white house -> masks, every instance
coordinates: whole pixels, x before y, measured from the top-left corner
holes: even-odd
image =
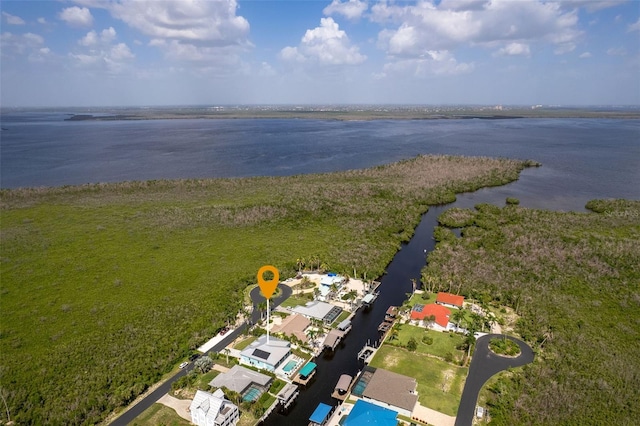
[[[238,407],[224,398],[224,393],[219,389],[212,394],[204,391],[198,390],[189,408],[191,415],[191,422],[196,425],[201,426],[235,426],[239,420],[240,414]]]
[[[240,353],[240,363],[273,372],[291,353],[289,342],[271,336],[267,344],[267,335],[263,335],[253,342],[245,349]]]
[[[322,301],[315,300],[307,303],[305,306],[297,306],[292,309],[293,312],[304,316],[310,318],[321,320],[328,325],[334,322],[336,318],[341,314],[342,308],[333,305]]]

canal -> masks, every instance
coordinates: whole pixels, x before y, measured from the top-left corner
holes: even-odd
[[[357,354],[367,342],[374,343],[379,339],[378,325],[382,322],[389,306],[401,306],[412,289],[412,278],[420,282],[421,269],[426,265],[426,256],[434,248],[433,231],[437,223],[437,217],[445,210],[454,207],[466,208],[482,202],[493,203],[499,205],[504,205],[504,195],[492,189],[484,189],[474,193],[460,194],[456,202],[442,206],[432,206],[422,217],[411,240],[402,246],[388,266],[385,275],[380,278],[379,295],[372,308],[367,312],[359,309],[352,322],[353,328],[331,357],[322,355],[316,360],[317,368],[316,378],[306,389],[302,389],[296,403],[286,415],[274,413],[263,423],[268,426],[285,424],[306,425],[310,416],[320,402],[334,406],[338,403],[330,397],[341,374],[356,375],[363,365],[357,358]]]

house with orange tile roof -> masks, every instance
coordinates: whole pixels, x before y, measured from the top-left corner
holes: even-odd
[[[424,305],[416,304],[412,309],[410,316],[411,321],[427,321],[433,316],[433,322],[431,323],[431,327],[437,330],[442,331],[446,330],[450,318],[451,312],[449,309],[444,306],[436,304],[430,304]]]
[[[461,309],[463,306],[464,301],[464,297],[462,296],[451,294],[452,293],[439,292],[436,299],[436,303],[443,306],[456,308]]]

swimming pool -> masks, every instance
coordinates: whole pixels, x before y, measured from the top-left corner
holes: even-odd
[[[243,401],[247,402],[251,402],[255,401],[261,396],[262,392],[260,389],[254,386],[252,386],[244,393],[243,397]]]
[[[287,363],[283,368],[283,371],[287,373],[294,369],[297,364],[297,362],[296,360],[292,360],[288,362]]]
[[[365,371],[361,375],[357,383],[353,386],[352,390],[352,394],[358,396],[362,396],[364,391],[366,388],[373,374],[371,371],[367,371],[365,366]]]

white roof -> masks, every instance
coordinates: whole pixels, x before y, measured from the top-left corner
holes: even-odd
[[[325,286],[330,286],[335,283],[335,284],[339,284],[343,281],[343,277],[338,275],[331,276],[327,275],[325,275],[321,277],[321,284]]]
[[[208,392],[198,390],[190,406],[190,411],[195,413],[198,409],[202,411],[206,417],[210,418],[215,419],[219,412],[224,402],[224,399],[218,397]]]
[[[305,316],[314,318],[322,320],[333,308],[334,306],[328,303],[319,301],[313,301],[308,303],[304,306],[298,306],[292,309],[294,313],[295,312]]]
[[[213,387],[220,388],[224,386],[230,390],[241,393],[252,384],[256,384],[264,387],[271,381],[271,377],[235,364],[228,372],[219,374],[209,384]]]
[[[272,366],[276,365],[290,353],[290,343],[286,341],[270,336],[268,345],[266,335],[262,335],[257,340],[253,342],[245,349],[241,352],[241,356],[257,360]]]

